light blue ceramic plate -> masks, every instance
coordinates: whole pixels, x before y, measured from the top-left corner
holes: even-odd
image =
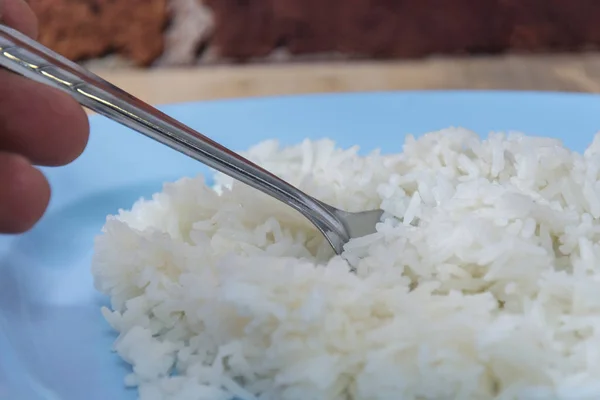
[[[83,156],[70,166],[45,170],[54,190],[49,211],[35,229],[22,236],[0,236],[0,399],[20,400],[55,399],[78,400],[124,400],[136,398],[136,392],[124,389],[123,380],[129,368],[109,351],[115,336],[101,316],[98,308],[107,300],[94,292],[89,268],[94,234],[98,233],[107,215],[129,206],[139,198],[160,190],[163,182],[207,172],[207,167],[103,118],[93,117],[90,144]],[[226,145],[239,150],[263,139],[278,138],[283,144],[293,144],[305,138],[330,137],[343,146],[360,145],[365,152],[378,147],[385,152],[400,152],[405,133],[419,134],[451,126],[461,126],[486,134],[492,130],[515,130],[562,139],[571,149],[582,151],[600,127],[600,96],[547,93],[482,92],[405,92],[290,97],[185,104],[163,107],[166,112]]]

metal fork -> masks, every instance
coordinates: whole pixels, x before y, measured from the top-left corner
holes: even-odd
[[[297,210],[313,223],[324,236],[337,254],[341,254],[345,245],[350,239],[374,233],[382,215],[381,209],[356,213],[345,212],[313,198],[262,168],[122,90],[17,31],[0,23],[0,65],[27,78],[59,89],[68,93],[82,105],[94,111],[149,137],[261,191],[279,200]]]

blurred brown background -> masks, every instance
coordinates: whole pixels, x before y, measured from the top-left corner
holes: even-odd
[[[407,89],[487,88],[510,89],[597,91],[600,86],[597,72],[600,66],[596,50],[600,45],[600,0],[65,0],[28,0],[41,22],[41,42],[67,56],[124,83],[143,78],[143,71],[160,69],[162,75],[153,74],[154,78],[203,82],[213,77],[232,87],[217,97],[323,91]],[[277,91],[265,77],[278,74],[302,84]],[[164,101],[178,100],[167,96]],[[195,97],[189,92],[185,99]]]
[[[287,59],[318,54],[323,58],[411,58],[437,54],[470,54],[514,52],[573,51],[598,47],[600,43],[600,0],[279,0],[28,0],[41,20],[41,41],[73,59],[80,60],[105,56],[113,52],[138,65],[185,65],[213,61],[237,62],[272,57]]]

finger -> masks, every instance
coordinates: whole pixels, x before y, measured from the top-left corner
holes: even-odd
[[[42,216],[48,204],[50,196],[50,188],[48,182],[40,171],[31,165],[25,157],[9,153],[0,153],[0,183],[2,187],[0,191],[0,233],[19,233],[29,230]]]
[[[82,107],[70,96],[58,90],[32,81],[4,70],[0,70],[0,150],[22,154],[31,160],[34,164],[52,166],[63,165],[72,161],[81,154],[87,143],[89,132],[89,123],[88,118]]]
[[[38,23],[37,18],[27,3],[23,0],[0,0],[0,21],[7,25],[20,31],[33,38],[36,38],[38,34]]]

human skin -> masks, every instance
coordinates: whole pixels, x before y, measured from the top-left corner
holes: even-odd
[[[47,180],[37,166],[60,166],[70,163],[82,153],[88,141],[89,125],[87,115],[79,104],[68,95],[55,89],[39,84],[0,68],[0,233],[21,233],[31,229],[43,215],[49,202],[51,191]],[[37,36],[37,19],[24,0],[0,0],[0,22],[16,29],[33,38]]]

